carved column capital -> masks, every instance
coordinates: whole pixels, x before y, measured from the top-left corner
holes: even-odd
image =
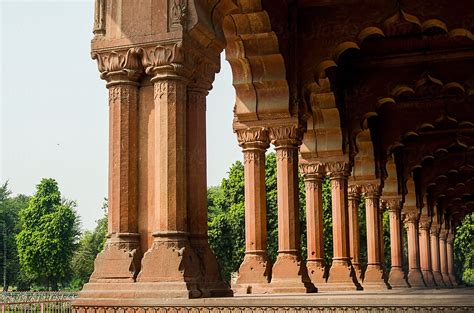
[[[448,232],[450,233],[447,233],[446,240],[447,244],[452,244],[454,240],[454,234],[452,232]]]
[[[380,185],[376,184],[364,184],[361,186],[361,190],[367,198],[379,198],[380,196]]]
[[[305,180],[321,180],[324,178],[325,170],[325,166],[322,162],[316,161],[314,162],[308,163],[304,163],[299,165],[300,171]]]
[[[361,187],[360,185],[350,184],[348,187],[348,199],[351,200],[359,200],[361,195]]]
[[[291,125],[287,126],[283,126],[271,127],[269,131],[270,138],[273,145],[278,148],[283,146],[286,147],[297,147],[301,144],[303,133],[301,129],[295,125]]]
[[[98,64],[98,68],[101,74],[100,77],[107,81],[107,87],[120,84],[137,85],[143,70],[140,61],[140,51],[134,47],[127,50],[118,51],[94,52],[92,54],[92,59],[96,59]]]
[[[255,127],[239,130],[235,130],[237,137],[238,143],[245,151],[250,149],[257,150],[261,150],[265,151],[269,145],[269,141],[268,130],[263,127]]]
[[[419,218],[419,214],[418,212],[410,211],[404,213],[404,223],[414,223],[418,222]]]
[[[327,174],[330,178],[331,180],[335,179],[339,179],[343,178],[348,179],[346,178],[350,176],[350,173],[351,167],[349,163],[345,161],[334,161],[326,163],[326,168]]]
[[[152,75],[151,81],[154,82],[165,79],[167,80],[174,79],[186,80],[189,78],[190,72],[188,68],[186,68],[185,63],[184,50],[182,41],[176,42],[149,47],[139,48],[142,58],[142,63],[147,74]]]
[[[440,233],[440,227],[438,223],[434,222],[432,222],[430,228],[430,235],[438,237]]]
[[[448,231],[446,229],[442,227],[440,230],[439,235],[440,240],[446,241],[448,233]]]
[[[396,212],[396,213],[401,211],[402,203],[400,199],[393,198],[391,199],[383,199],[383,201],[389,212]]]
[[[419,229],[422,230],[426,230],[426,231],[430,230],[431,223],[431,219],[430,217],[426,215],[421,215],[419,219]]]

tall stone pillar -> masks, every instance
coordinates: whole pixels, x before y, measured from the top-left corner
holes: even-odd
[[[109,289],[113,290],[121,289],[114,283],[127,282],[134,282],[140,268],[140,260],[141,256],[138,229],[138,97],[138,87],[141,74],[139,58],[136,49],[120,52],[109,52],[92,56],[97,59],[102,78],[106,80],[109,93],[109,157],[108,238],[103,251],[97,257],[94,264],[94,271],[90,279],[90,284],[84,288],[83,295],[90,289],[94,289],[93,283],[112,282]]]
[[[310,281],[305,263],[301,260],[300,242],[298,190],[298,149],[301,142],[302,135],[301,130],[294,126],[282,126],[270,128],[270,137],[275,147],[277,162],[278,217],[278,255],[272,270],[271,290],[275,293],[290,293],[313,292],[315,288]]]
[[[409,286],[406,280],[406,275],[403,269],[403,253],[401,215],[401,200],[397,198],[393,199],[386,200],[386,205],[388,208],[390,219],[390,235],[391,257],[391,268],[388,281],[392,288],[408,288]]]
[[[320,292],[324,287],[326,282],[325,273],[324,248],[323,233],[323,215],[322,192],[322,183],[325,173],[323,164],[319,162],[301,164],[300,169],[304,178],[306,193],[306,211],[307,233],[307,264],[308,274],[313,284],[317,287]]]
[[[384,230],[383,217],[385,209],[385,208],[379,200],[379,215],[378,219],[379,233],[380,240],[379,241],[380,247],[379,251],[380,255],[380,261],[383,273],[384,273],[384,279],[386,282],[386,278],[385,259],[385,251]]]
[[[452,286],[457,286],[456,278],[454,272],[454,253],[453,249],[454,237],[452,225],[447,236],[446,243],[447,262],[448,272],[449,278]]]
[[[430,234],[429,236],[431,222],[431,218],[426,215],[421,215],[419,223],[419,231],[420,253],[420,265],[423,277],[425,283],[427,287],[432,287],[436,286],[433,275],[432,268],[431,256],[430,241]]]
[[[350,164],[342,159],[341,161],[334,161],[326,163],[326,169],[331,181],[332,211],[333,233],[333,261],[329,272],[326,289],[337,291],[348,290],[358,290],[362,289],[358,281],[350,260],[348,225],[348,205],[347,201],[348,187],[348,178],[350,174]]]
[[[447,250],[446,239],[447,241],[447,235],[448,231],[443,226],[440,231],[439,240],[439,245],[440,263],[441,273],[443,280],[444,283],[446,287],[451,287],[452,285],[451,281],[450,280],[448,269]]]
[[[445,285],[442,275],[441,276],[440,259],[439,238],[440,228],[438,224],[433,221],[430,228],[430,243],[431,257],[433,276],[436,284],[440,287],[444,287]]]
[[[244,157],[245,193],[245,229],[246,251],[244,259],[239,269],[239,273],[234,290],[238,293],[263,293],[268,291],[271,274],[272,265],[268,258],[267,249],[266,195],[265,178],[265,152],[269,145],[268,131],[263,128],[251,128],[236,131],[239,144],[243,149]]]
[[[194,134],[187,136],[186,146],[187,192],[187,211],[190,243],[199,258],[200,264],[201,279],[199,288],[203,292],[203,296],[209,297],[224,296],[232,296],[233,292],[223,280],[221,276],[217,260],[209,245],[208,236],[207,180],[206,159],[206,98],[208,91],[211,87],[213,75],[207,75],[203,67],[211,67],[216,65],[207,62],[204,60],[199,60],[201,64],[196,72],[194,82],[188,88],[186,111],[186,130],[187,134]]]
[[[142,269],[137,280],[142,283],[142,289],[150,292],[150,296],[159,297],[179,297],[190,298],[203,296],[197,285],[201,276],[199,260],[189,241],[186,196],[186,124],[187,86],[189,74],[184,60],[182,43],[178,42],[142,51],[147,73],[152,75],[151,81],[154,85],[155,127],[156,140],[155,149],[157,164],[155,168],[157,180],[155,184],[155,198],[156,218],[153,226],[154,232],[154,241],[151,248],[145,254],[142,261]]]
[[[381,246],[380,225],[381,224],[380,217],[380,186],[375,184],[367,184],[362,187],[365,194],[366,220],[367,230],[367,253],[368,261],[366,270],[364,274],[363,284],[364,290],[387,289],[387,285],[385,284],[383,267],[381,261],[381,256],[382,254],[380,250]]]
[[[420,269],[419,248],[418,224],[419,214],[415,208],[405,213],[405,225],[407,229],[408,253],[408,262],[409,268],[408,277],[408,281],[411,287],[421,288],[426,286],[423,280],[423,277]]]
[[[349,185],[348,190],[348,208],[349,212],[348,216],[349,224],[349,238],[350,252],[351,262],[357,277],[359,280],[361,277],[360,250],[360,235],[359,230],[358,211],[358,207],[360,199],[360,187],[357,185]]]

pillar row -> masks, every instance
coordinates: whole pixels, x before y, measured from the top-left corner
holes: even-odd
[[[389,211],[390,223],[390,236],[391,258],[391,267],[388,282],[392,288],[406,288],[410,287],[407,282],[406,278],[406,274],[403,269],[403,238],[402,234],[401,211],[402,201],[398,198],[394,198],[392,199],[386,199],[386,205]]]
[[[301,257],[299,220],[298,181],[298,150],[301,143],[302,133],[300,129],[295,126],[280,126],[270,128],[270,136],[272,143],[275,147],[277,163],[278,232],[278,255],[272,271],[271,292],[276,293],[291,293],[314,292],[315,288],[309,279],[306,266]]]
[[[238,277],[234,289],[237,293],[262,293],[267,292],[272,270],[272,265],[268,258],[267,249],[266,193],[265,180],[265,153],[269,145],[268,131],[265,128],[257,127],[243,130],[236,130],[239,145],[243,148],[244,160],[245,194],[245,234],[246,250],[244,259],[239,269]]]
[[[412,288],[413,287],[421,288],[426,286],[424,282],[422,274],[420,268],[419,245],[418,225],[419,215],[416,208],[408,210],[405,214],[405,226],[407,230],[408,252],[408,265],[409,269],[408,274],[408,281]]]
[[[364,274],[363,285],[364,289],[387,289],[384,279],[384,272],[382,264],[381,240],[380,227],[381,222],[380,219],[380,186],[375,184],[367,184],[362,186],[365,196],[366,217],[367,237],[367,267]]]
[[[300,165],[301,172],[304,178],[306,194],[306,212],[307,234],[307,264],[308,274],[312,283],[317,287],[319,291],[323,289],[326,282],[325,271],[324,251],[323,228],[323,215],[322,192],[322,181],[325,174],[324,165],[320,162],[305,163]]]
[[[326,163],[326,169],[330,179],[331,183],[332,211],[333,233],[333,260],[332,265],[329,271],[326,288],[330,290],[358,290],[362,289],[358,281],[350,259],[348,225],[349,221],[348,216],[348,205],[347,201],[348,187],[348,178],[350,174],[350,166],[348,162],[344,161],[334,161]]]

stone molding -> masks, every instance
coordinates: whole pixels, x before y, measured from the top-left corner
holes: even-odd
[[[106,0],[95,0],[94,20],[93,31],[94,35],[105,35],[106,27]]]

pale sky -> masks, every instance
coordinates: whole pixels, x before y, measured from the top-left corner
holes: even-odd
[[[77,201],[83,228],[92,230],[97,219],[102,215],[101,206],[107,194],[108,106],[106,84],[100,79],[96,64],[90,57],[90,43],[92,32],[94,1],[12,1],[0,0],[0,160],[0,182],[7,180],[13,193],[33,194],[36,186],[43,177],[55,178],[64,197]],[[207,126],[208,186],[217,185],[226,174],[231,164],[243,158],[232,130],[232,111],[235,94],[232,84],[231,71],[227,62],[223,59],[221,71],[217,76],[213,89],[208,97]]]

